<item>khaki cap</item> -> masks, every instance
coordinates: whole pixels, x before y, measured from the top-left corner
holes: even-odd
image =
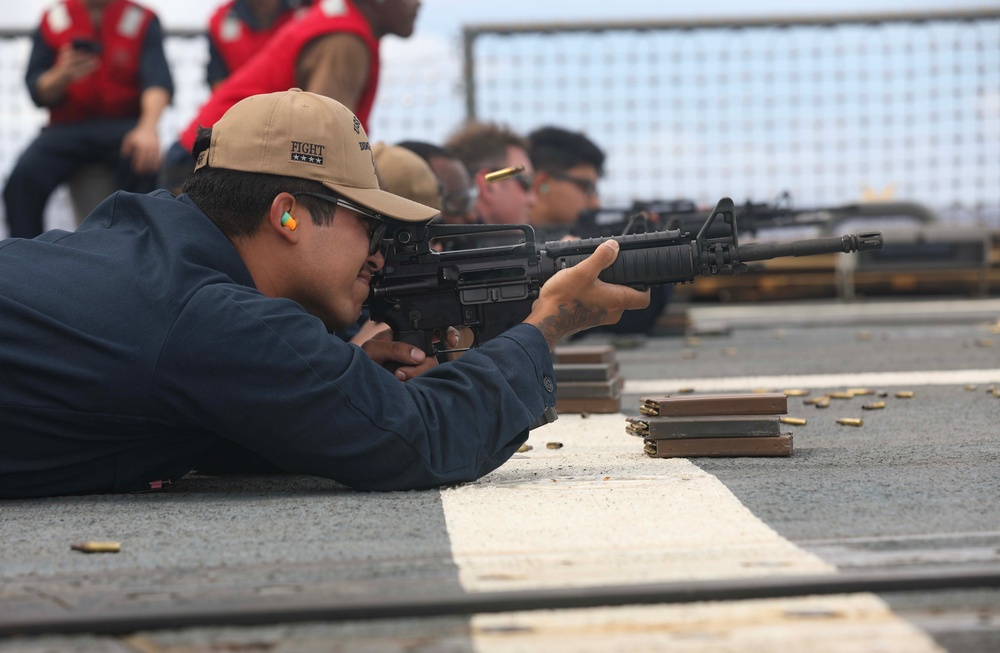
[[[438,214],[438,210],[380,189],[368,137],[360,122],[348,108],[333,99],[293,88],[288,91],[250,96],[231,107],[213,126],[210,147],[199,154],[195,170],[207,165],[214,168],[287,176],[317,181],[341,196],[387,217],[409,222],[426,222]]]
[[[441,190],[433,170],[423,158],[408,149],[380,142],[372,144],[372,150],[380,185],[386,191],[430,207],[439,207],[441,203]]]

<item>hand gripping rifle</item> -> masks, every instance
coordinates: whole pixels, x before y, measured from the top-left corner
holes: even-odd
[[[486,342],[524,320],[544,283],[561,269],[572,267],[589,256],[606,238],[536,243],[530,225],[465,225],[405,224],[396,229],[385,251],[385,266],[373,279],[368,305],[371,318],[389,324],[396,339],[421,348],[429,355],[448,352],[437,350],[431,340],[436,331],[442,332],[449,326],[466,326],[474,332],[474,346]],[[678,229],[615,237],[621,247],[616,261],[598,276],[602,281],[641,288],[657,284],[691,283],[697,276],[711,276],[725,273],[740,274],[749,270],[746,263],[790,256],[802,256],[881,249],[883,242],[880,231],[781,243],[738,244],[735,207],[731,199],[723,197],[695,235]],[[513,229],[523,231],[524,241],[516,244],[439,252],[430,247],[433,239],[463,235],[489,235]],[[728,227],[720,234],[720,224]]]

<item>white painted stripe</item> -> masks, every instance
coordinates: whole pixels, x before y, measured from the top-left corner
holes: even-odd
[[[718,479],[684,459],[654,459],[642,454],[642,440],[626,434],[623,414],[589,416],[568,415],[531,433],[532,450],[516,457],[484,479],[440,492],[454,561],[464,590],[472,592],[801,574],[835,573],[835,567],[781,537],[749,511]],[[469,631],[476,653],[521,652],[678,650],[686,651],[755,650],[940,652],[931,639],[897,616],[878,598],[867,593],[854,595],[683,605],[604,608],[476,615]],[[562,442],[562,448],[548,449],[549,442]]]
[[[857,302],[801,302],[711,306],[692,306],[686,311],[694,330],[709,330],[733,326],[762,328],[795,325],[840,325],[858,323],[944,322],[983,320],[996,320],[1000,312],[1000,299],[971,299],[963,300],[880,302],[871,301]]]
[[[882,569],[905,568],[919,568],[923,567],[979,564],[993,566],[1000,562],[1000,556],[995,545],[986,546],[937,548],[911,548],[888,550],[869,550],[843,546],[810,547],[811,551],[841,566],[856,570],[867,567]]]
[[[898,534],[883,536],[853,537],[826,539],[800,540],[799,544],[803,546],[820,546],[858,544],[893,543],[916,541],[982,538],[995,538],[1000,537],[1000,531],[970,531],[972,532],[942,533]]]
[[[764,389],[778,390],[792,388],[895,387],[909,387],[931,385],[1000,384],[1000,368],[939,371],[930,370],[918,371],[878,372],[835,374],[754,376],[639,380],[626,380],[622,393],[645,395],[674,393],[681,389],[690,388],[700,392],[729,391]]]
[[[900,301],[893,302],[875,301],[851,302],[802,302],[739,304],[719,306],[691,306],[687,312],[693,317],[709,319],[724,319],[729,316],[746,317],[769,317],[773,320],[776,313],[784,316],[788,313],[818,315],[824,317],[851,315],[865,317],[890,315],[911,317],[917,315],[939,315],[950,316],[987,313],[995,316],[1000,315],[1000,299],[957,299],[951,300]]]

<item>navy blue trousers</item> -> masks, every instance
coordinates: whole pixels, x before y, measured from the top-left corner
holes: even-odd
[[[89,163],[104,162],[115,171],[116,183],[120,189],[140,193],[148,193],[156,188],[156,175],[138,175],[132,171],[130,159],[121,158],[120,151],[123,138],[136,124],[136,119],[97,119],[79,123],[50,125],[45,127],[19,158],[11,172],[3,192],[6,215],[11,237],[33,238],[44,231],[43,217],[47,202],[53,191],[79,168]]]

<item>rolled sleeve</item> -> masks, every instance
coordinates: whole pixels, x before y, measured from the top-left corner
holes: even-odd
[[[209,37],[209,59],[206,68],[206,81],[210,87],[230,76],[230,72],[219,49],[213,39]]]
[[[44,106],[38,96],[38,81],[40,76],[55,65],[56,51],[47,44],[43,38],[40,30],[36,29],[32,38],[32,48],[29,58],[25,76],[25,81],[33,102],[38,107]]]
[[[164,48],[162,28],[158,19],[155,15],[150,20],[142,47],[140,58],[140,90],[144,91],[152,87],[164,88],[172,98],[174,91],[172,77],[166,57]]]

